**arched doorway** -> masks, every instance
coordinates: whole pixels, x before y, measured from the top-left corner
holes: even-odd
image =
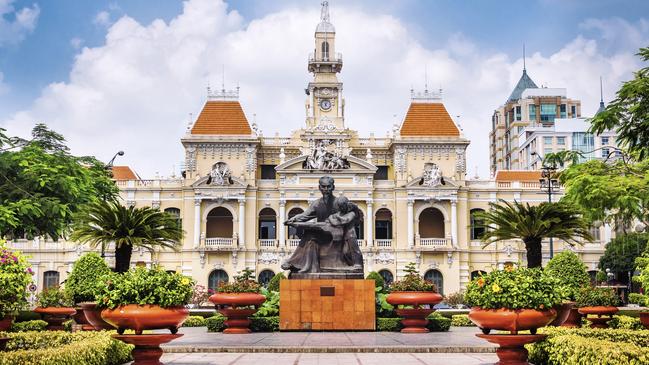
[[[392,239],[392,215],[391,211],[385,208],[380,208],[382,209],[377,210],[375,217],[375,238],[378,240],[387,240]]]
[[[475,270],[477,271],[472,271],[470,275],[470,279],[473,280],[483,275],[484,275],[488,274],[484,271],[480,270]]]
[[[300,239],[297,235],[297,230],[294,226],[289,226],[288,229],[288,239]],[[298,207],[296,207],[291,209],[288,213],[288,219],[289,219],[299,214],[303,213],[303,209]]]
[[[441,211],[436,208],[430,207],[425,209],[420,213],[419,218],[419,236],[422,238],[444,238],[445,234],[444,217]]]
[[[276,239],[276,226],[277,216],[275,212],[272,208],[265,208],[260,211],[259,216],[259,239]]]
[[[383,269],[378,272],[378,273],[383,279],[386,286],[391,284],[392,283],[394,279],[393,275],[390,270],[384,269]]]
[[[233,238],[233,217],[231,212],[227,208],[221,207],[217,207],[208,212],[206,223],[206,238]]]
[[[261,271],[258,276],[258,283],[264,286],[265,287],[267,287],[270,280],[274,277],[275,273],[271,270],[266,269]]]
[[[58,271],[46,271],[43,275],[43,289],[46,289],[59,286],[60,280],[60,275]]]
[[[444,292],[443,287],[443,276],[442,274],[439,270],[433,269],[426,271],[424,275],[424,280],[426,280],[432,282],[437,287],[438,293],[443,295]]]
[[[229,277],[226,271],[219,269],[217,269],[212,271],[209,275],[208,280],[208,290],[215,292],[221,282],[226,282],[226,284],[229,280]]]

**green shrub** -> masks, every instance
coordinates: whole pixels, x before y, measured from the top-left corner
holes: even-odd
[[[645,328],[639,318],[622,315],[614,315],[612,320],[608,322],[609,327],[615,329],[641,330]]]
[[[57,286],[43,289],[37,296],[37,306],[42,307],[69,307],[73,305],[72,297],[64,290]]]
[[[33,320],[37,320],[41,319],[41,315],[30,310],[20,310],[22,311],[18,311],[15,318],[15,322],[21,322]]]
[[[451,319],[444,316],[436,312],[432,312],[427,318],[429,321],[427,327],[430,331],[435,332],[444,332],[449,330],[451,326]]]
[[[396,331],[400,331],[403,327],[401,324],[401,318],[377,318],[376,321],[376,330],[379,331],[388,331],[392,332]]]
[[[366,279],[375,281],[375,287],[378,288],[383,289],[385,285],[384,279],[381,275],[374,271],[372,271],[367,275]]]
[[[5,244],[4,240],[0,239],[0,289],[0,318],[2,318],[7,314],[12,314],[23,308],[27,305],[26,294],[26,290],[32,279],[33,272],[27,259],[24,255],[19,252],[12,252]]]
[[[182,326],[185,327],[201,327],[206,326],[206,320],[204,317],[200,316],[189,316],[185,321]]]
[[[130,360],[130,352],[133,347],[117,340],[112,339],[110,332],[103,331],[99,332],[89,331],[70,333],[59,331],[45,331],[43,332],[24,332],[7,334],[10,340],[7,344],[6,352],[0,353],[0,365],[20,365],[24,364],[43,365],[64,365],[73,364],[96,365],[116,365],[125,363]]]
[[[73,328],[74,320],[70,319],[71,320],[67,320],[62,323],[63,331],[70,332],[72,332]]]
[[[11,332],[16,332],[35,331],[39,332],[45,330],[46,326],[47,326],[47,322],[40,320],[29,320],[31,321],[19,322],[14,322],[11,328]]]
[[[590,287],[582,288],[578,294],[576,302],[577,307],[604,306],[617,306],[619,303],[619,298],[613,289],[607,288]]]
[[[465,327],[477,326],[469,319],[469,318],[467,314],[460,314],[456,315],[452,315],[451,320],[451,322],[452,326]]]
[[[465,304],[464,293],[462,292],[456,292],[445,296],[444,298],[444,302],[450,306],[453,307],[457,307],[461,305]]]
[[[211,317],[205,319],[205,322],[207,327],[207,331],[210,332],[221,332],[225,327],[224,322],[227,318],[225,317],[219,313],[217,313],[217,314]]]
[[[268,283],[267,288],[270,291],[274,291],[279,292],[280,288],[280,281],[284,279],[286,279],[286,277],[283,272],[278,272],[280,273],[275,274]]]
[[[395,280],[389,287],[390,292],[404,291],[437,292],[437,288],[432,282],[424,280],[416,268],[414,262],[409,262],[404,270],[407,274],[400,280]]]
[[[279,331],[279,323],[280,321],[279,316],[275,316],[271,317],[252,317],[251,322],[250,329],[254,332],[272,332]]]
[[[240,272],[239,275],[234,276],[234,282],[229,282],[221,281],[216,291],[222,293],[259,293],[262,287],[259,283],[255,281],[255,277],[253,272],[250,268],[246,268]]]
[[[87,302],[95,301],[95,296],[97,289],[97,284],[102,276],[110,273],[111,271],[104,259],[94,252],[89,252],[80,257],[74,264],[71,272],[65,282],[65,289],[73,299],[74,303]]]
[[[548,275],[557,279],[562,288],[565,299],[574,301],[582,287],[590,285],[590,277],[587,271],[587,267],[573,251],[565,250],[554,256],[547,264],[545,271]]]
[[[265,296],[266,300],[262,304],[254,315],[256,317],[274,317],[279,315],[279,304],[280,296],[279,292],[269,290],[265,288],[261,288],[261,294]]]
[[[641,305],[639,306],[645,306],[649,305],[649,297],[645,295],[638,293],[630,293],[628,297],[629,297],[629,303]]]

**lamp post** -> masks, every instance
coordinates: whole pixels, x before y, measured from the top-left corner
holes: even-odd
[[[541,168],[541,179],[539,179],[541,190],[545,193],[547,193],[549,203],[552,203],[552,193],[559,190],[559,183],[557,179],[553,178],[554,174],[556,170],[556,167],[543,165]],[[550,236],[549,240],[550,258],[553,258],[553,238]]]
[[[106,171],[110,172],[112,178],[112,171],[111,171],[113,167],[115,159],[119,156],[123,156],[125,154],[124,151],[120,150],[113,155],[113,156],[105,166]],[[105,246],[102,242],[101,249],[101,257],[105,259]],[[103,196],[104,200],[106,200],[107,196]]]

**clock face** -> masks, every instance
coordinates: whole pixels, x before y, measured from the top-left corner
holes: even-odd
[[[329,110],[330,109],[332,105],[331,106],[331,101],[327,99],[324,99],[320,101],[320,105],[321,109],[325,110]]]

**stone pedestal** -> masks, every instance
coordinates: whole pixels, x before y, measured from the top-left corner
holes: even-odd
[[[375,285],[373,280],[355,279],[291,279],[280,281],[280,330],[375,330]]]

